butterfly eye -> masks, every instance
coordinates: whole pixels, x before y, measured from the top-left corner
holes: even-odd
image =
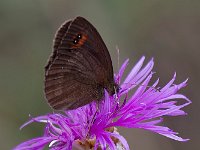
[[[82,38],[82,35],[80,34],[78,34],[77,38],[80,39]]]

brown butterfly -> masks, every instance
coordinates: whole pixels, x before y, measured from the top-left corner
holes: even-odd
[[[111,96],[118,91],[118,85],[115,83],[113,75],[113,68],[111,58],[106,46],[98,32],[92,24],[82,17],[76,17],[75,19],[65,22],[59,29],[56,34],[53,47],[53,53],[50,57],[48,63],[45,68],[45,92],[46,98],[51,107],[57,110],[68,110],[75,109],[79,107],[83,106],[95,100],[98,101],[102,100],[104,96],[104,89],[106,89]]]

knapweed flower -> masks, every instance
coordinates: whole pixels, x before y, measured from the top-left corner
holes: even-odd
[[[135,128],[139,128],[151,131],[178,141],[186,141],[189,139],[184,139],[178,136],[178,133],[173,131],[167,127],[159,125],[163,120],[163,116],[172,116],[185,115],[186,113],[181,109],[191,103],[190,100],[183,95],[177,92],[186,85],[187,80],[179,84],[174,84],[176,73],[173,77],[164,87],[158,89],[157,86],[160,80],[158,80],[151,85],[149,83],[154,73],[152,71],[154,63],[153,59],[148,62],[145,67],[142,68],[145,58],[143,56],[130,72],[123,82],[120,82],[125,69],[128,63],[128,60],[125,61],[119,71],[115,76],[115,80],[120,86],[119,92],[113,96],[111,96],[105,91],[104,99],[98,105],[94,102],[75,110],[68,111],[61,113],[55,113],[33,118],[22,126],[23,127],[33,122],[39,122],[45,124],[44,134],[42,136],[32,139],[21,144],[14,148],[15,150],[42,149],[47,146],[52,150],[71,150],[75,147],[78,149],[87,150],[91,149],[98,150],[129,150],[129,147],[125,138],[119,134],[116,127]],[[177,105],[178,99],[184,99],[185,101],[183,104]],[[131,95],[130,93],[134,88],[135,90]]]

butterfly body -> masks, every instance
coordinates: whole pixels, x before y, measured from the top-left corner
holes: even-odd
[[[92,24],[82,17],[78,17],[73,20],[70,20],[64,23],[57,32],[56,36],[54,41],[53,52],[45,68],[45,95],[47,100],[51,107],[57,110],[66,110],[75,109],[79,107],[83,106],[95,100],[99,101],[103,99],[104,93],[104,89],[106,89],[110,95],[114,94],[118,88],[117,84],[114,82],[112,62],[108,51],[101,37],[97,31]]]

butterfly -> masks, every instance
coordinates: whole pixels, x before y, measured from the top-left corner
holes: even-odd
[[[100,35],[93,25],[83,17],[78,16],[74,19],[65,22],[58,30],[55,36],[52,55],[51,55],[45,68],[45,85],[44,89],[46,98],[49,104],[53,109],[58,110],[71,110],[85,105],[93,101],[100,102],[104,97],[104,88],[108,91],[109,95],[114,95],[118,91],[119,87],[114,81],[113,68],[111,58],[107,48],[102,39]]]

